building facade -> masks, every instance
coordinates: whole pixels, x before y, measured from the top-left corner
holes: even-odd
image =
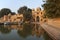
[[[23,14],[17,14],[13,15],[9,14],[8,15],[4,15],[4,16],[0,18],[0,22],[18,22],[23,21]]]
[[[44,11],[40,9],[42,8],[37,7],[39,8],[33,9],[32,8],[32,13],[33,19],[35,22],[39,22],[39,23],[44,21],[43,15],[44,17]]]

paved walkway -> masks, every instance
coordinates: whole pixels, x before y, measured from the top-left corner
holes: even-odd
[[[60,40],[60,29],[52,26],[53,25],[50,25],[45,23],[40,25],[42,26],[42,27],[53,39]]]
[[[54,25],[52,26],[60,29],[60,20],[58,21],[53,21],[47,23],[50,25]]]

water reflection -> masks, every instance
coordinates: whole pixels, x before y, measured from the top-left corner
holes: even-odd
[[[44,32],[44,31],[40,26],[39,24],[35,24],[35,26],[32,31],[32,35],[34,36],[35,35],[40,38],[41,36]]]
[[[14,39],[14,40],[52,40],[48,35],[41,27],[39,24],[28,24],[28,23],[24,23],[23,25],[0,25],[0,37],[2,37],[2,38],[0,38],[0,40],[3,39],[3,40],[13,40]],[[7,35],[4,35],[4,34],[7,34]],[[5,38],[5,37],[7,37]],[[3,36],[3,37],[2,36]]]
[[[32,31],[32,25],[28,24],[23,24],[23,30],[18,30],[18,33],[21,37],[25,37],[24,38],[30,35],[31,35]]]
[[[7,26],[6,28],[4,25],[0,25],[0,32],[6,34],[11,32],[11,29]]]

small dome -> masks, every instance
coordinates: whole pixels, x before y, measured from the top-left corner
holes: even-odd
[[[35,11],[35,9],[32,9],[32,11]]]
[[[37,11],[42,9],[39,7],[35,9],[37,10]]]

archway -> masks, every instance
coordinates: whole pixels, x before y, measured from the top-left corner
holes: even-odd
[[[36,22],[39,22],[39,16],[36,17]]]

